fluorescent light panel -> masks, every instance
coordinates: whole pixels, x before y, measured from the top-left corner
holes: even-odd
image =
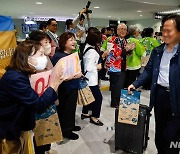
[[[162,11],[156,13],[161,14],[169,14],[180,13],[180,9],[176,9],[174,10]]]
[[[40,5],[44,3],[41,2],[36,2],[36,4]]]

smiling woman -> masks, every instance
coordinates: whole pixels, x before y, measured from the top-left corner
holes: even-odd
[[[76,106],[78,94],[78,81],[80,81],[76,78],[80,78],[82,74],[81,73],[73,77],[69,80],[67,80],[62,83],[62,86],[59,86],[58,91],[58,98],[60,103],[57,107],[57,111],[61,126],[63,137],[67,138],[71,140],[76,140],[80,137],[78,135],[72,132],[73,131],[79,131],[81,128],[79,126],[75,126],[75,116]],[[75,48],[76,44],[75,36],[73,33],[69,32],[66,32],[62,34],[59,39],[59,50],[57,50],[55,54],[52,58],[52,61],[53,65],[57,65],[55,64],[62,58],[70,55]]]

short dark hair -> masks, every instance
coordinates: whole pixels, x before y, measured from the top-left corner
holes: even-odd
[[[107,31],[111,31],[111,27],[107,27],[107,29],[106,27]]]
[[[162,36],[162,32],[159,32],[158,36]]]
[[[27,40],[25,41],[24,41],[18,44],[12,57],[10,63],[8,67],[6,67],[6,70],[15,70],[20,71],[28,75],[34,74],[36,70],[31,67],[28,63],[28,57],[33,54],[33,55],[40,49],[41,45],[39,42],[36,42],[31,40]]]
[[[47,28],[47,23],[45,22],[41,22],[39,26],[39,29],[42,30],[45,28]]]
[[[56,21],[57,23],[56,19],[52,18],[47,21],[47,25],[50,25],[52,21]]]
[[[180,15],[173,14],[165,16],[162,20],[162,27],[163,27],[165,22],[168,20],[174,20],[175,22],[176,29],[180,32]]]
[[[73,21],[72,19],[67,19],[65,23],[68,30],[70,28],[70,24],[71,26]]]
[[[29,40],[38,41],[39,42],[46,38],[47,39],[51,42],[51,38],[50,37],[47,33],[40,31],[35,30],[33,31],[29,34]]]
[[[149,27],[145,29],[144,33],[144,37],[151,37],[153,32],[154,32],[153,28]]]
[[[159,33],[160,32],[155,32],[155,35],[158,35]]]
[[[105,27],[101,29],[101,33],[104,34],[107,29],[106,27]]]
[[[90,27],[88,30],[87,36],[86,39],[86,43],[87,43],[92,46],[95,46],[96,50],[98,46],[98,44],[100,44],[102,40],[102,36],[100,31],[95,27]]]
[[[69,32],[64,32],[66,33],[61,34],[59,38],[59,50],[57,51],[62,52],[66,51],[65,50],[65,47],[66,43],[69,38],[74,37],[75,39],[75,35],[73,33]]]
[[[85,17],[82,13],[79,18],[79,20],[82,20],[83,19],[84,21]]]

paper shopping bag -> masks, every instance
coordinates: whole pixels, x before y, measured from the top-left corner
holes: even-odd
[[[128,94],[128,90],[121,90],[121,95],[119,109],[118,122],[134,125],[137,125],[138,119],[139,108],[140,100],[140,92],[136,91],[132,91],[132,95]]]
[[[90,86],[86,86],[85,88],[78,90],[78,105],[84,105],[85,106],[95,101],[95,99],[89,87]]]
[[[62,133],[59,120],[56,109],[56,106],[54,105],[50,107],[45,113],[41,114],[36,114],[36,125],[33,131],[34,131],[34,134],[37,147],[38,146],[49,144],[54,142],[58,142],[63,140]]]

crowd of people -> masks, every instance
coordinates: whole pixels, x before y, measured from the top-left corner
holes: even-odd
[[[121,89],[126,88],[129,90],[144,86],[145,89],[151,89],[150,108],[154,107],[156,124],[155,133],[155,143],[159,154],[178,154],[178,149],[170,149],[169,145],[171,141],[178,141],[180,137],[180,84],[179,80],[180,76],[180,54],[179,56],[180,47],[179,43],[180,39],[180,15],[171,15],[163,19],[162,24],[162,34],[164,43],[152,34],[154,33],[152,28],[148,27],[141,32],[136,25],[127,26],[124,22],[118,25],[116,30],[110,27],[104,27],[101,31],[96,28],[91,26],[91,21],[84,8],[74,20],[70,19],[66,20],[66,27],[65,32],[58,37],[56,34],[58,27],[58,22],[53,18],[48,20],[47,23],[42,22],[38,30],[32,32],[27,40],[19,43],[12,57],[10,64],[6,69],[6,72],[0,80],[0,145],[5,138],[16,153],[20,153],[22,146],[19,139],[21,134],[33,129],[35,125],[35,113],[42,113],[50,106],[58,100],[57,111],[62,131],[63,137],[72,140],[77,140],[80,136],[73,132],[82,130],[80,126],[75,125],[76,106],[78,95],[78,83],[80,78],[84,76],[88,79],[87,83],[90,88],[95,99],[94,102],[82,108],[81,119],[89,119],[90,123],[99,126],[103,126],[103,122],[100,120],[101,108],[103,100],[99,84],[99,79],[109,80],[110,84],[111,98],[110,107],[117,108],[120,102],[120,97]],[[67,80],[64,80],[62,69],[59,69],[53,81],[43,94],[39,97],[31,87],[29,77],[33,74],[51,69],[62,58],[75,52],[79,52],[80,59],[83,59],[84,67],[84,74],[80,73]],[[34,140],[35,150],[37,154],[43,154],[50,149],[50,145],[45,145],[38,148]],[[87,19],[88,25],[84,24],[84,19]],[[117,30],[117,34],[113,33]]]

